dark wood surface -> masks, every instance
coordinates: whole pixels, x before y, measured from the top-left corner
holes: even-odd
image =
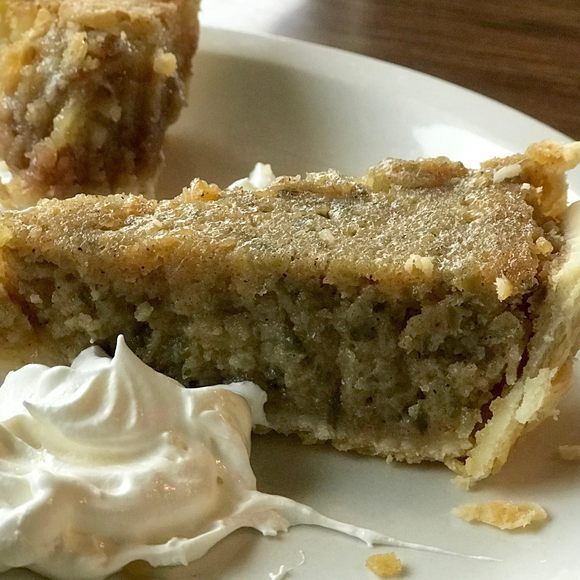
[[[533,116],[576,139],[580,139],[580,0],[202,0],[202,22],[209,25],[255,32],[268,32],[334,46],[396,63],[443,78],[491,97]]]

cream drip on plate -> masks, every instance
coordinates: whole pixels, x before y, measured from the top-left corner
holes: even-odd
[[[154,566],[184,565],[203,556],[214,544],[241,527],[253,527],[265,535],[276,535],[294,525],[307,524],[325,527],[356,537],[370,545],[381,544],[439,552],[436,548],[403,542],[368,530],[327,518],[311,508],[284,497],[259,493],[249,459],[252,426],[266,424],[263,408],[267,395],[255,384],[247,382],[190,389],[148,367],[128,348],[122,336],[118,338],[115,355],[111,359],[98,346],[83,351],[69,367],[31,364],[9,374],[0,390],[0,569],[22,566],[51,577],[82,579],[103,578],[135,560],[143,560]]]

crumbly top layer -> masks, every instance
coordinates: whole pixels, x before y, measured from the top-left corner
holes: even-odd
[[[125,31],[131,31],[135,34],[146,35],[151,43],[168,38],[168,44],[179,47],[178,54],[183,52],[187,63],[196,45],[198,32],[197,15],[200,0],[85,0],[81,2],[77,0],[6,0],[0,8],[0,41],[16,42],[21,40],[24,34],[26,42],[31,42],[43,36],[51,26],[66,29],[71,33],[78,29],[105,32],[117,35]]]
[[[38,11],[44,9],[52,13],[58,13],[63,20],[68,19],[89,24],[91,18],[95,18],[100,23],[105,16],[110,21],[122,21],[138,19],[156,19],[168,14],[175,14],[179,7],[188,3],[193,4],[193,0],[84,0],[80,2],[76,0],[5,0],[5,12],[15,15]]]
[[[64,201],[45,201],[23,212],[7,212],[0,217],[1,236],[8,250],[44,256],[46,260],[87,273],[114,271],[133,278],[162,267],[168,275],[186,280],[200,277],[218,262],[220,270],[239,277],[286,276],[319,280],[321,284],[334,284],[345,293],[365,285],[377,285],[390,294],[412,290],[422,296],[440,288],[495,295],[502,300],[529,290],[536,284],[540,264],[557,255],[557,235],[547,240],[546,228],[558,232],[557,226],[542,213],[540,191],[517,176],[505,178],[497,172],[501,162],[474,172],[444,158],[407,162],[389,159],[359,179],[343,177],[332,171],[299,178],[280,177],[271,188],[256,192],[224,191],[197,180],[174,200],[155,201],[129,195],[102,197],[80,196]],[[514,158],[510,158],[507,174],[513,174]]]

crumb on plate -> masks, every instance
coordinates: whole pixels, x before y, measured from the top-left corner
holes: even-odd
[[[367,559],[365,564],[367,568],[377,576],[381,578],[385,578],[399,576],[403,573],[403,567],[401,562],[394,552],[390,553],[376,554],[372,555]]]
[[[453,509],[452,513],[456,516],[468,522],[480,522],[505,530],[511,530],[525,527],[534,522],[541,522],[547,520],[547,513],[541,506],[533,502],[527,502],[515,503],[503,501],[492,501],[478,504],[463,504]]]

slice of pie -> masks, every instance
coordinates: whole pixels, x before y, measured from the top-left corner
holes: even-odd
[[[190,73],[191,58],[197,46],[199,31],[197,15],[199,0],[6,0],[0,4],[0,155],[12,173],[12,181],[0,187],[0,201],[6,206],[21,207],[33,204],[39,197],[66,197],[81,192],[107,193],[125,189],[146,192],[150,189],[162,159],[161,149],[166,129],[177,117],[184,103],[185,85]]]
[[[346,178],[334,172],[279,178],[271,187],[256,191],[223,191],[198,179],[175,200],[156,201],[137,196],[77,197],[67,200],[46,200],[23,212],[5,212],[0,218],[0,234],[5,294],[0,313],[2,343],[16,347],[49,345],[67,361],[88,345],[96,342],[111,351],[119,333],[145,362],[190,386],[245,379],[255,381],[268,392],[267,415],[274,430],[298,434],[307,442],[328,441],[341,450],[353,450],[409,462],[440,460],[470,480],[482,479],[501,466],[521,431],[553,413],[558,399],[569,386],[571,364],[580,333],[578,206],[566,210],[565,171],[580,162],[580,144],[564,146],[548,142],[532,145],[525,154],[486,162],[475,172],[445,158],[411,161],[387,160],[360,178]]]

